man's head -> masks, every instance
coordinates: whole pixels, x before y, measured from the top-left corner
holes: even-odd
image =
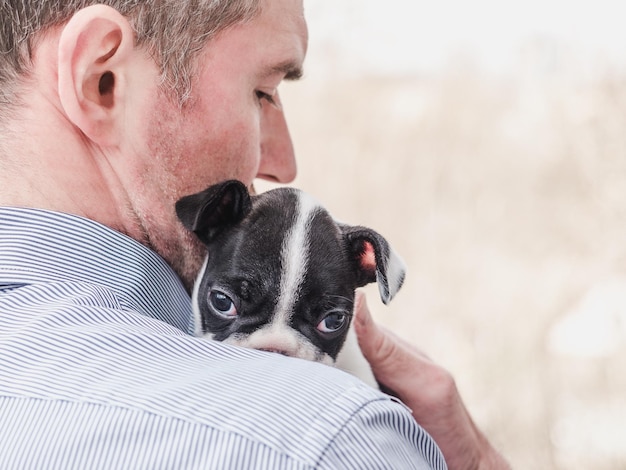
[[[288,355],[331,364],[335,362],[347,336],[354,307],[355,288],[377,281],[383,302],[388,303],[401,287],[404,279],[404,265],[383,237],[369,228],[338,223],[310,195],[291,188],[280,188],[250,198],[245,186],[237,181],[227,181],[210,187],[199,193],[182,198],[176,205],[178,215],[185,226],[207,245],[209,254],[196,283],[193,299],[199,333],[207,334],[213,339],[247,347],[278,352]]]
[[[174,211],[175,200],[221,180],[235,178],[251,185],[256,176],[284,183],[294,179],[296,169],[292,145],[277,90],[281,80],[299,78],[307,46],[307,33],[301,0],[166,1],[112,0],[93,6],[86,0],[43,2],[33,0],[0,4],[3,23],[0,88],[6,91],[0,100],[11,101],[12,108],[0,120],[0,204],[38,207],[83,215],[127,234],[160,253],[190,287],[203,258],[204,248],[179,224]]]
[[[15,103],[14,85],[23,74],[28,74],[31,69],[32,54],[41,35],[51,28],[64,24],[78,11],[91,5],[100,4],[110,6],[127,18],[133,28],[136,44],[149,50],[159,67],[164,85],[183,101],[188,98],[193,65],[196,53],[202,49],[208,40],[231,25],[251,20],[259,13],[261,0],[234,0],[226,1],[204,0],[193,2],[174,0],[69,0],[62,1],[19,0],[12,2],[1,2],[0,7],[0,16],[2,20],[0,27],[0,94],[0,112]]]

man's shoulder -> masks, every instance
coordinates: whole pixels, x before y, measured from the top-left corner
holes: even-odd
[[[0,375],[13,378],[0,384],[0,401],[3,432],[11,435],[14,449],[33,439],[19,441],[19,434],[38,435],[41,443],[58,439],[56,455],[64,445],[77,446],[86,435],[113,450],[124,446],[124,452],[147,452],[146,448],[170,446],[177,452],[194,454],[202,449],[189,450],[200,442],[213,449],[211,459],[220,455],[231,463],[220,467],[227,469],[241,449],[247,449],[257,468],[265,458],[283,460],[287,468],[312,467],[338,453],[333,450],[342,436],[357,429],[368,430],[367,419],[381,413],[406,417],[406,412],[383,395],[343,372],[324,365],[226,345],[190,336],[167,324],[120,306],[114,296],[108,298],[106,289],[82,286],[86,291],[84,301],[50,301],[38,304],[30,320],[24,315],[0,321],[12,323],[12,334],[0,343],[0,352],[3,356]],[[72,286],[72,292],[81,291],[77,286]],[[98,450],[97,446],[87,450],[92,453]]]
[[[0,210],[0,244],[0,444],[0,467],[15,468],[312,468],[414,468],[410,462],[424,462],[424,442],[431,442],[403,407],[352,377],[328,366],[230,346],[187,335],[192,318],[189,297],[166,264],[147,249],[109,229],[75,217],[42,211]]]
[[[160,319],[188,332],[193,331],[193,316],[188,294],[170,266],[154,252],[131,238],[106,226],[79,216],[40,209],[0,207],[0,290],[13,286],[30,286],[15,293],[15,305],[27,305],[38,300],[49,303],[52,298],[56,303],[66,301],[108,304],[109,299],[119,303],[122,307],[137,310],[145,315]]]

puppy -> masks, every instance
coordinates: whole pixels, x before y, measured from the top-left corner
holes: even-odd
[[[199,193],[184,197],[176,203],[176,213],[185,227],[196,234],[208,249],[208,255],[196,281],[192,296],[197,333],[215,340],[334,365],[354,374],[373,386],[377,386],[372,373],[358,346],[356,336],[350,326],[354,308],[355,288],[377,281],[382,301],[387,304],[401,288],[405,274],[404,264],[381,235],[368,228],[337,223],[309,194],[290,188],[275,189],[252,197],[242,183],[233,180],[214,185]]]

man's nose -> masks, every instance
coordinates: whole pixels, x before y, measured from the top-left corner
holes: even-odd
[[[263,103],[263,112],[260,126],[261,136],[261,159],[258,172],[257,177],[275,182],[284,183],[292,182],[296,178],[297,168],[293,146],[283,110],[278,93],[273,99],[275,99],[276,104]]]

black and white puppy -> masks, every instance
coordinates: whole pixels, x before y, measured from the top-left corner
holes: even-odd
[[[252,197],[242,183],[233,180],[214,185],[199,193],[184,197],[176,203],[176,214],[187,229],[194,232],[207,247],[208,255],[197,279],[192,296],[197,334],[236,345],[274,352],[337,366],[358,376],[372,385],[376,385],[368,365],[361,353],[350,325],[354,308],[355,288],[377,281],[381,297],[385,305],[393,298],[404,282],[405,266],[383,237],[369,228],[338,223],[308,194],[292,188],[275,189]]]

